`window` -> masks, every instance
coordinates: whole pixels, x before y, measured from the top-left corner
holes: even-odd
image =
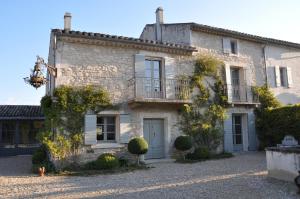
[[[231,54],[237,54],[237,41],[235,40],[230,40],[230,46],[231,52],[230,50]]]
[[[98,116],[97,119],[97,141],[114,141],[116,136],[115,137],[116,133],[115,117],[113,116]]]
[[[287,68],[283,67],[280,67],[280,82],[282,87],[288,87],[287,74]]]

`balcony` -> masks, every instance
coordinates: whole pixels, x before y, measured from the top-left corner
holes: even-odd
[[[134,90],[134,95],[132,99],[130,99],[130,103],[142,102],[153,103],[169,103],[178,104],[191,103],[190,96],[189,80],[173,79],[165,79],[143,78],[137,78],[129,79],[129,88]]]
[[[228,96],[228,100],[230,104],[255,104],[253,105],[259,104],[259,98],[253,91],[252,86],[250,86],[246,84],[242,84],[238,85],[227,85],[226,87]]]

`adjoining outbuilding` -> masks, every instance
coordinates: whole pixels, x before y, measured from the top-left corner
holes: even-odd
[[[44,127],[44,116],[41,110],[41,106],[23,105],[0,105],[0,156],[8,156],[26,154],[30,154],[40,145],[36,139],[36,135],[40,129]]]

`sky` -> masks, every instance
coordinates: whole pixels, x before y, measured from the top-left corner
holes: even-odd
[[[103,33],[133,37],[139,37],[145,24],[155,22],[155,9],[160,6],[164,8],[164,23],[194,22],[202,24],[224,28],[257,35],[300,43],[300,0],[294,0],[175,0],[64,0],[0,0],[0,72],[1,76],[0,81],[0,104],[19,104],[38,105],[41,98],[45,93],[45,87],[35,89],[24,82],[23,78],[29,76],[30,70],[33,66],[36,59],[36,55],[40,55],[47,61],[48,55],[50,32],[52,28],[63,28],[63,16],[66,11],[72,13],[72,29],[82,31]]]

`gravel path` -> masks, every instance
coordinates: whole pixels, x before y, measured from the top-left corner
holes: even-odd
[[[33,175],[19,176],[0,176],[0,198],[131,198],[140,198],[145,199],[152,198],[156,199],[163,198],[177,199],[188,198],[228,198],[232,199],[237,198],[268,198],[272,199],[283,198],[300,198],[296,193],[297,189],[293,183],[287,183],[267,178],[265,155],[262,153],[246,153],[248,154],[238,155],[234,158],[190,164],[166,163],[154,163],[152,169],[128,173],[109,175],[102,175],[86,177],[69,177],[53,176],[41,178]],[[0,159],[1,166],[3,160]]]

